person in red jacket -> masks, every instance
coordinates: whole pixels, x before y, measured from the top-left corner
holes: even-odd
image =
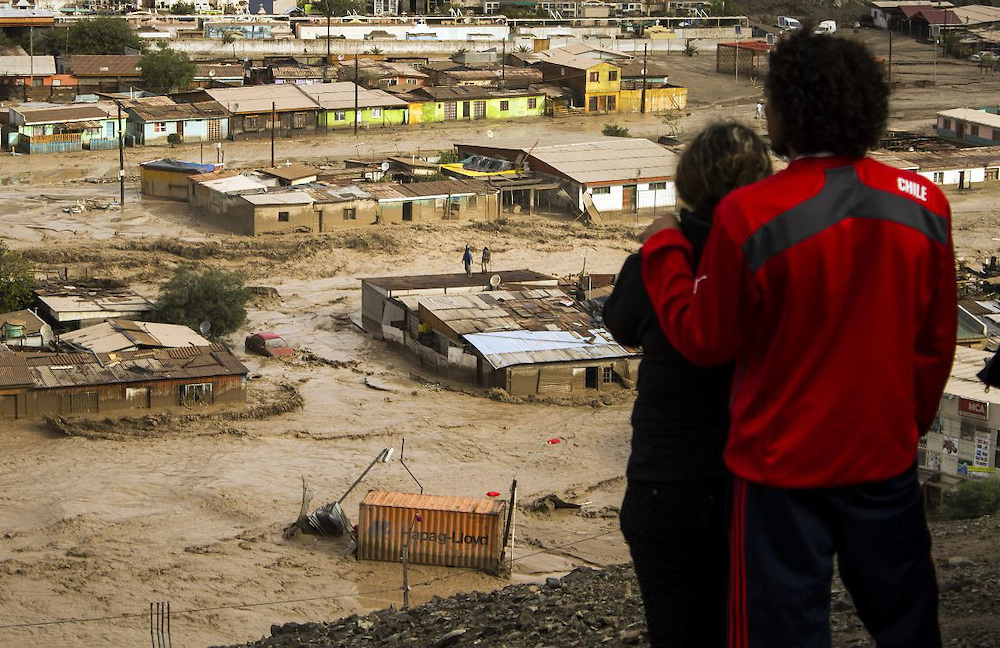
[[[861,619],[880,648],[938,647],[937,586],[915,461],[918,440],[932,424],[952,363],[956,334],[956,286],[949,206],[941,191],[925,178],[874,161],[865,154],[878,142],[887,121],[889,93],[882,66],[862,44],[803,31],[785,37],[770,57],[765,112],[773,149],[791,160],[786,170],[729,194],[716,208],[713,227],[696,271],[691,271],[691,246],[671,222],[661,221],[648,228],[643,249],[643,281],[663,330],[678,352],[703,367],[736,360],[725,461],[735,477],[731,537],[729,644],[732,648],[829,647],[829,605],[834,556]]]

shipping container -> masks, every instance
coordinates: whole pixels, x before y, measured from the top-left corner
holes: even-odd
[[[503,530],[505,522],[506,502],[485,498],[453,497],[372,490],[367,494],[360,506],[360,518],[358,528],[358,559],[399,562],[404,546],[409,541],[409,561],[415,564],[479,568],[492,572],[499,570],[503,548]]]

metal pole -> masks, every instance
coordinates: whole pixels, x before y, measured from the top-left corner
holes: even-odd
[[[500,89],[503,90],[505,89],[505,74],[506,44],[506,37],[502,42],[501,74],[501,82]]]
[[[155,636],[154,631],[154,603],[150,601],[150,616],[149,614],[151,644],[152,648],[156,648]]]
[[[272,102],[271,129],[271,157],[270,164],[272,168],[275,167],[275,131],[276,109],[276,102]]]
[[[640,111],[643,115],[646,111],[646,98],[648,53],[647,51],[648,45],[644,44],[644,53],[642,75],[642,83],[641,102]]]
[[[354,92],[354,119],[353,132],[354,136],[357,136],[358,113],[358,96],[359,70],[358,55],[356,52],[355,57],[355,74],[354,81],[355,85]]]
[[[124,160],[124,134],[121,128],[122,119],[121,106],[120,102],[116,101],[117,109],[117,122],[116,127],[118,131],[119,149],[119,168],[120,190],[120,209],[124,211],[125,197],[125,183]]]

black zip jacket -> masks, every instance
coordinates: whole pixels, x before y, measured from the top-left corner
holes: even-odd
[[[714,477],[724,474],[723,453],[728,427],[728,401],[733,372],[733,364],[703,369],[689,363],[672,346],[662,332],[642,280],[641,251],[629,256],[623,264],[613,291],[605,304],[603,314],[606,327],[620,344],[631,347],[642,347],[643,357],[640,363],[636,399],[631,419],[633,430],[632,449],[627,469],[628,480],[647,482],[665,482]],[[711,227],[709,220],[685,210],[681,212],[681,230],[695,248],[695,267]]]

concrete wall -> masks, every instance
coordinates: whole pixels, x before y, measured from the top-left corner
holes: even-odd
[[[374,200],[356,200],[348,202],[321,204],[315,206],[319,211],[319,231],[324,232],[367,226],[377,223],[378,205]],[[345,218],[345,210],[355,209],[353,218]]]
[[[184,201],[188,201],[188,193],[190,182],[188,174],[141,168],[140,172],[141,180],[141,193],[145,195]]]
[[[918,171],[917,173],[938,185],[944,186],[949,185],[959,186],[961,180],[964,187],[968,187],[975,183],[981,183],[985,181],[986,173],[986,168],[971,168],[969,169],[953,169],[938,171]]]
[[[419,123],[445,122],[445,104],[450,103],[456,103],[456,121],[472,121],[475,113],[473,103],[477,101],[486,101],[486,111],[484,119],[507,119],[534,116],[543,116],[545,112],[545,94],[540,94],[532,97],[511,97],[507,99],[464,100],[450,102],[446,101],[438,102],[433,101],[423,102],[418,110],[411,110],[411,123],[418,123],[415,119],[419,116]],[[509,102],[507,111],[501,110],[501,101]],[[535,99],[535,104],[534,108],[529,108],[529,99]],[[468,117],[464,117],[464,104],[468,104]]]
[[[384,108],[378,109],[364,108],[360,110],[361,116],[359,125],[367,128],[374,127],[383,127],[406,124],[409,122],[408,115],[409,111],[405,108]],[[318,117],[320,130],[332,130],[346,128],[352,128],[355,114],[353,109],[343,110],[344,111],[326,110],[321,110]],[[373,117],[372,110],[380,111],[382,113],[377,117]],[[343,113],[343,119],[336,119],[338,111]]]
[[[287,231],[298,228],[307,228],[313,232],[319,232],[319,222],[318,213],[311,204],[259,205],[253,205],[244,200],[242,205],[234,208],[235,221],[240,222],[252,222],[252,230],[248,233],[253,236],[268,233]],[[283,213],[285,220],[281,220]]]
[[[609,193],[590,194],[595,206],[602,215],[611,217],[620,216],[632,217],[638,213],[644,216],[665,215],[667,211],[676,205],[676,192],[674,183],[666,180],[664,189],[650,190],[650,182],[641,182],[636,184],[636,212],[623,211],[624,185],[614,185],[609,187]],[[584,206],[580,205],[581,211]]]

